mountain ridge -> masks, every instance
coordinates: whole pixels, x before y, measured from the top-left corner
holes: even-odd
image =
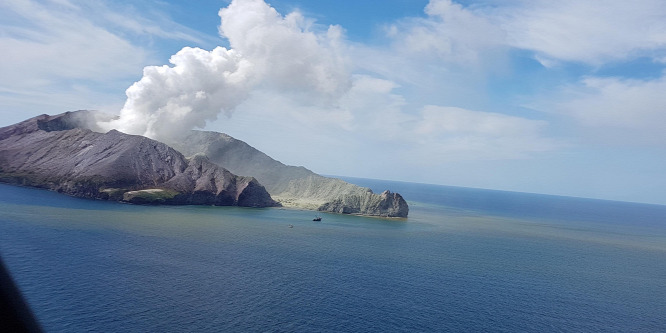
[[[303,167],[285,165],[242,141],[222,133],[207,131],[192,131],[176,142],[163,143],[141,136],[127,134],[114,130],[102,134],[97,122],[110,120],[114,117],[95,111],[79,110],[52,116],[44,114],[10,126],[0,128],[0,181],[9,183],[46,188],[77,196],[137,203],[239,205],[259,207],[279,205],[289,207],[339,213],[386,217],[407,217],[409,209],[405,200],[398,194],[387,191],[376,195],[372,190],[337,179],[321,176]]]
[[[202,157],[188,160],[179,152],[163,143],[140,136],[124,134],[114,129],[104,134],[80,127],[78,118],[91,116],[80,113],[66,113],[54,116],[41,115],[11,126],[0,128],[0,182],[45,188],[81,197],[152,204],[195,204],[232,205],[262,207],[278,205],[255,178],[237,176]]]

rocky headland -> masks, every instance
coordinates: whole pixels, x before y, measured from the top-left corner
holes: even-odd
[[[192,130],[188,137],[169,144],[187,156],[200,155],[205,155],[213,162],[239,175],[250,175],[256,178],[267,190],[273,198],[285,206],[329,212],[387,217],[407,217],[409,209],[407,204],[400,194],[386,191],[380,194],[373,193],[371,189],[348,183],[339,179],[321,176],[301,166],[290,166],[277,161],[246,143],[223,133]]]

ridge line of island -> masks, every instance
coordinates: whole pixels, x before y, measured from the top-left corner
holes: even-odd
[[[193,130],[174,142],[161,142],[138,135],[130,135],[114,130],[104,133],[98,125],[98,121],[108,121],[113,117],[97,111],[79,110],[51,116],[44,114],[0,129],[0,182],[17,185],[48,189],[78,197],[126,202],[135,204],[240,206],[249,207],[272,207],[279,206],[335,213],[369,216],[406,218],[409,210],[407,203],[400,194],[387,191],[377,194],[368,188],[357,186],[335,178],[321,176],[305,168],[285,165],[242,141],[222,133]]]

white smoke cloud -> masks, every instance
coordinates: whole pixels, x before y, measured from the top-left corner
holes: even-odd
[[[117,120],[99,126],[108,129],[115,128],[126,133],[142,135],[160,140],[166,140],[195,127],[203,127],[207,120],[214,120],[221,111],[230,112],[247,96],[252,79],[252,65],[235,51],[219,47],[211,51],[186,47],[170,58],[170,63],[175,66],[149,66],[144,69],[143,78],[127,89],[126,94],[128,98]]]
[[[297,12],[282,16],[262,0],[234,0],[228,7],[220,10],[221,23],[219,31],[222,36],[228,39],[231,49],[218,47],[211,51],[186,47],[170,58],[171,65],[144,67],[143,78],[126,90],[127,100],[117,120],[99,125],[107,130],[114,128],[127,133],[143,135],[155,139],[169,141],[195,127],[203,128],[207,122],[217,119],[218,114],[224,112],[227,116],[256,89],[270,89],[292,94],[309,103],[334,103],[350,88],[350,77],[341,42],[343,33],[340,27],[332,26],[323,32],[313,32],[313,24]]]

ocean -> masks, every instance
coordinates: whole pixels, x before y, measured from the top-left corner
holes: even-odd
[[[401,220],[320,213],[322,222],[312,222],[315,212],[290,209],[186,206],[141,206],[74,198],[49,191],[0,185],[0,253],[42,327],[48,332],[574,332],[666,332],[666,206],[352,178],[344,179],[380,192],[386,189],[401,193],[410,204],[409,218]]]

